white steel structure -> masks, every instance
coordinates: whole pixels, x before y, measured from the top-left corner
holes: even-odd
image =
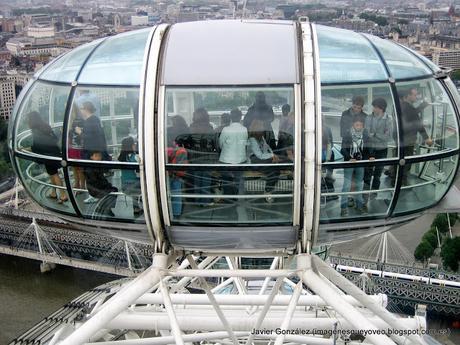
[[[424,318],[402,319],[387,312],[382,297],[367,296],[313,254],[315,248],[396,228],[453,196],[449,194],[459,165],[458,95],[446,74],[426,59],[403,47],[372,36],[311,24],[307,22],[226,20],[161,25],[92,42],[62,56],[40,71],[19,96],[9,134],[9,148],[18,174],[27,192],[41,205],[89,231],[106,233],[121,239],[154,243],[156,253],[151,267],[106,300],[102,300],[79,322],[59,329],[50,344],[181,344],[197,342],[221,344],[292,343],[313,344],[350,343],[350,333],[354,342],[378,344],[423,344]],[[275,257],[269,269],[247,269],[247,259],[259,264],[264,257]],[[184,293],[193,281],[206,295]]]
[[[274,258],[269,269],[240,269],[234,257],[208,257],[197,264],[197,258],[190,255],[179,264],[175,263],[167,269],[169,256],[156,253],[152,267],[124,286],[112,297],[106,301],[102,299],[80,320],[71,326],[67,325],[57,332],[50,344],[184,344],[188,342],[244,344],[261,343],[339,344],[401,344],[405,343],[424,344],[421,335],[426,331],[425,317],[401,318],[390,313],[385,309],[386,299],[384,295],[368,296],[314,255],[302,254],[291,258],[288,268],[281,269],[283,260]],[[183,288],[191,283],[203,290],[205,294],[190,293]],[[217,277],[220,283],[211,288],[205,278]],[[236,294],[222,293],[234,289]],[[229,268],[217,268],[223,264]]]

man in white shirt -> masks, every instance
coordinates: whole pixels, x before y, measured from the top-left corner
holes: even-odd
[[[233,109],[230,114],[231,120],[232,121],[230,125],[223,128],[219,138],[219,144],[221,151],[219,160],[221,163],[232,164],[238,164],[245,163],[247,160],[246,147],[248,139],[248,133],[246,128],[240,123],[242,115],[241,111],[238,109]],[[222,174],[224,194],[238,194],[239,185],[241,180],[241,172],[237,171],[227,171]]]
[[[248,137],[248,133],[246,128],[240,122],[242,115],[241,111],[238,109],[233,109],[230,114],[231,120],[231,124],[223,129],[219,138],[219,144],[221,151],[219,161],[223,163],[234,164],[238,164],[246,162],[247,159],[246,154],[246,148]]]

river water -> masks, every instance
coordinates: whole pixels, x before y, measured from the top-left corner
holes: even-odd
[[[22,334],[44,318],[86,291],[97,286],[121,277],[102,273],[72,268],[58,265],[54,271],[43,274],[40,271],[40,262],[17,257],[4,255],[0,255],[0,345],[7,344],[16,337]]]

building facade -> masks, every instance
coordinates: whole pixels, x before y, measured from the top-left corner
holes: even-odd
[[[432,61],[436,64],[440,66],[449,68],[454,69],[460,69],[460,48],[455,50],[437,51],[433,52],[432,57]]]
[[[11,114],[12,109],[16,100],[15,89],[15,83],[13,80],[9,80],[3,77],[0,81],[0,117],[5,120],[8,120]]]

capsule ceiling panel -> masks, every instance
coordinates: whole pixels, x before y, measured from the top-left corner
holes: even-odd
[[[164,59],[163,73],[161,83],[167,85],[248,85],[275,84],[293,84],[299,82],[296,42],[296,32],[294,23],[279,21],[275,22],[235,21],[224,20],[187,23],[172,26],[167,36]]]
[[[366,38],[359,34],[352,31],[317,25],[317,30],[320,62],[321,82],[328,83],[363,82],[367,81],[386,80],[388,76],[378,54]]]
[[[75,80],[79,72],[88,56],[98,44],[99,44],[104,40],[97,40],[78,47],[62,56],[59,57],[50,63],[49,66],[45,67],[43,73],[39,74],[39,77],[44,80],[69,83]]]
[[[148,36],[152,30],[152,28],[130,32],[112,37],[103,42],[90,57],[81,73],[78,82],[84,84],[91,84],[95,85],[99,84],[118,85],[139,85],[142,73],[141,71],[145,47]]]
[[[433,71],[427,66],[425,62],[422,62],[421,58],[416,56],[404,48],[392,42],[370,35],[366,35],[379,51],[390,71],[391,76],[397,80],[401,79],[412,78],[431,75]]]

